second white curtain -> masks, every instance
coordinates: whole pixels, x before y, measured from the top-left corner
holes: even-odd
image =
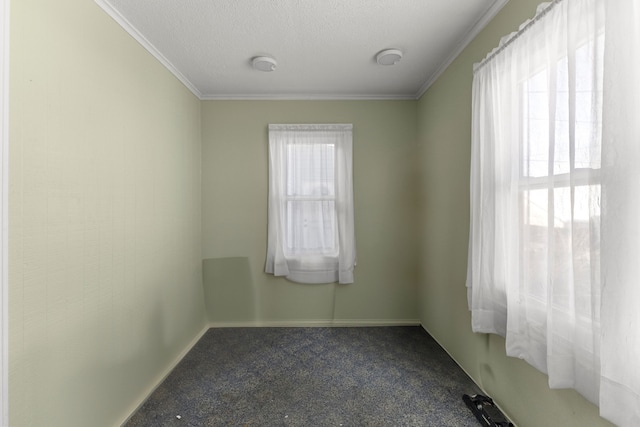
[[[267,261],[265,271],[278,276],[284,276],[295,282],[306,283],[352,283],[356,257],[354,222],[352,170],[352,125],[345,124],[327,125],[281,125],[271,124],[269,128],[269,204]]]
[[[473,331],[505,335],[507,355],[522,358],[548,375],[551,388],[573,388],[600,407],[602,416],[622,426],[640,426],[640,29],[640,4],[635,0],[558,0],[541,6],[535,19],[525,24],[515,38],[511,36],[474,71],[473,96],[470,239],[467,283]]]

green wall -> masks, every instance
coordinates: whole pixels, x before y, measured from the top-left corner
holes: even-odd
[[[598,409],[571,390],[549,390],[546,377],[521,360],[506,357],[503,339],[494,335],[472,334],[465,287],[469,216],[469,185],[472,67],[499,43],[500,38],[516,30],[521,23],[534,15],[538,0],[511,0],[485,29],[473,41],[419,100],[420,179],[421,220],[423,227],[421,239],[420,306],[422,324],[473,378],[480,385],[501,405],[519,427],[561,426],[566,427],[600,426],[611,425],[598,416]]]
[[[59,426],[116,425],[125,418],[208,325],[397,324],[419,321],[520,426],[605,426],[594,407],[572,391],[550,391],[545,377],[520,360],[506,357],[502,338],[471,333],[465,286],[469,199],[470,118],[472,65],[534,12],[536,0],[512,0],[456,60],[419,101],[200,101],[90,0],[18,0],[11,3],[10,165],[9,332],[10,425]],[[358,261],[353,285],[301,285],[263,274],[266,246],[267,196],[267,123],[354,123],[354,175]]]
[[[9,414],[11,426],[119,426],[206,326],[201,276],[201,228],[200,163],[201,141],[200,101],[91,0],[15,0],[11,2],[10,66],[9,323]]]
[[[415,225],[417,221],[415,150],[417,134],[416,101],[204,101],[202,108],[203,142],[203,167],[203,246],[205,289],[210,321],[216,324],[335,324],[398,323],[417,322],[418,308],[416,299],[418,262]],[[266,251],[268,172],[268,123],[354,123],[354,193],[356,237],[358,261],[353,284],[302,285],[263,273]]]

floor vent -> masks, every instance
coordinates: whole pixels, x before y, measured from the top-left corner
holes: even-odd
[[[493,427],[513,427],[514,425],[506,419],[506,418],[502,413],[495,405],[492,399],[486,396],[480,395],[474,395],[470,396],[465,394],[463,396],[463,400],[481,424],[482,426]]]

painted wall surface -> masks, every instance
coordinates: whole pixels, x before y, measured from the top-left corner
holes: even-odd
[[[118,426],[206,326],[201,280],[200,101],[91,0],[20,0],[11,2],[10,161],[9,339],[9,410],[11,426]]]
[[[199,101],[90,0],[18,0],[11,4],[10,165],[10,355],[10,425],[15,426],[59,426],[116,425],[125,418],[210,321],[215,324],[389,323],[419,320],[521,427],[552,425],[575,426],[605,426],[594,407],[572,391],[550,391],[545,377],[520,360],[506,357],[502,338],[471,333],[464,286],[468,237],[471,79],[472,66],[521,22],[533,14],[537,0],[512,0],[419,101]],[[264,273],[267,221],[267,125],[271,123],[354,123],[354,175],[358,261],[353,285],[300,285]]]
[[[472,334],[465,286],[469,223],[469,185],[472,67],[499,43],[500,38],[516,30],[521,23],[534,15],[538,0],[512,0],[462,53],[419,101],[420,170],[422,175],[420,193],[423,220],[420,296],[421,320],[423,325],[446,349],[456,360],[503,408],[519,427],[560,426],[604,426],[610,424],[599,417],[597,408],[572,390],[549,390],[546,377],[521,360],[506,357],[504,340],[496,335]]]
[[[418,320],[416,299],[417,269],[416,223],[417,219],[415,154],[416,146],[416,101],[204,101],[202,109],[203,139],[203,245],[205,284],[210,320],[215,323],[263,324],[313,322],[377,322],[390,323]],[[355,221],[358,262],[355,272],[355,283],[346,285],[307,285],[294,283],[264,273],[267,230],[268,155],[268,123],[354,123],[354,187]]]

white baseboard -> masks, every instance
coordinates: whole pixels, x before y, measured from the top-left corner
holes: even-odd
[[[330,320],[288,320],[284,321],[270,320],[236,321],[212,322],[208,325],[212,328],[254,327],[361,327],[384,326],[420,326],[420,319],[390,319],[386,320],[374,319],[338,319]]]
[[[426,327],[421,323],[422,328],[435,340],[438,344],[451,358],[462,371],[476,384],[485,395],[488,395],[486,391],[481,383],[481,381],[477,381],[453,356]],[[513,425],[517,427],[517,425],[511,419],[507,414],[507,413],[498,403],[494,401],[494,403],[503,414]]]
[[[173,370],[182,360],[186,355],[210,328],[209,324],[205,326],[186,347],[183,351],[181,351],[171,364],[167,367],[154,383],[142,394],[143,397],[137,400],[126,413],[128,414],[124,420],[118,425],[122,426],[132,417],[169,375]]]

